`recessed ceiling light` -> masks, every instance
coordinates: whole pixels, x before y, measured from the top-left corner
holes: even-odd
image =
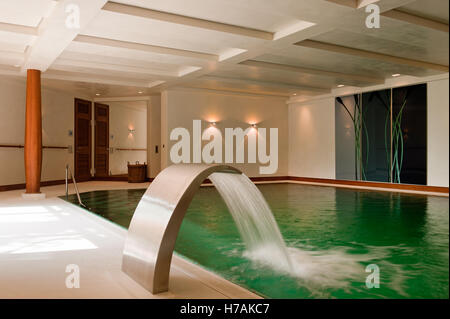
[[[392,77],[397,77],[401,75],[402,74],[397,73],[396,74],[392,74]]]
[[[346,85],[340,84],[336,86],[339,88],[341,88],[345,86]]]
[[[138,94],[142,94],[144,92],[140,91],[139,90]]]
[[[291,95],[295,96],[298,94],[295,93]]]
[[[94,94],[97,96],[98,96],[102,95],[99,93]]]

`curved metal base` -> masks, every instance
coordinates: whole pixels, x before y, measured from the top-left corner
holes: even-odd
[[[143,196],[136,209],[129,227],[128,234],[123,253],[122,270],[153,294],[164,292],[168,291],[170,266],[173,252],[180,226],[193,197],[203,181],[214,172],[225,172],[242,174],[239,170],[227,165],[185,164],[176,164],[168,167],[158,174]]]

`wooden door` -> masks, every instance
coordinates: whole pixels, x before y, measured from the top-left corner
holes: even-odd
[[[75,113],[74,150],[74,174],[77,181],[86,181],[91,179],[91,175],[90,171],[91,167],[91,113],[91,102],[89,101],[79,99],[75,99],[74,105]]]
[[[98,103],[94,103],[95,125],[95,139],[94,137],[95,144],[94,167],[95,177],[102,177],[109,176],[109,107],[110,106]]]

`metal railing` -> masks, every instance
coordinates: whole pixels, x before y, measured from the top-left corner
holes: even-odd
[[[66,165],[65,176],[65,185],[66,199],[68,199],[68,188],[69,172],[72,179],[76,193],[79,205],[87,209],[87,206],[83,204],[82,200],[81,199],[77,185],[76,180],[72,173],[68,164]]]

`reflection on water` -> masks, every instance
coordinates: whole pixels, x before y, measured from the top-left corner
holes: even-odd
[[[283,271],[258,262],[258,254],[265,254],[264,250],[247,252],[224,202],[213,187],[202,188],[195,197],[183,222],[175,248],[177,253],[223,276],[264,296],[280,298],[448,298],[449,204],[448,198],[421,196],[405,194],[292,184],[268,184],[258,186],[272,210],[288,248],[294,267],[292,271]],[[112,221],[127,227],[136,206],[144,190],[122,190],[82,194],[83,202]],[[380,289],[368,289],[365,284],[366,277],[365,266],[374,263],[380,267]]]

